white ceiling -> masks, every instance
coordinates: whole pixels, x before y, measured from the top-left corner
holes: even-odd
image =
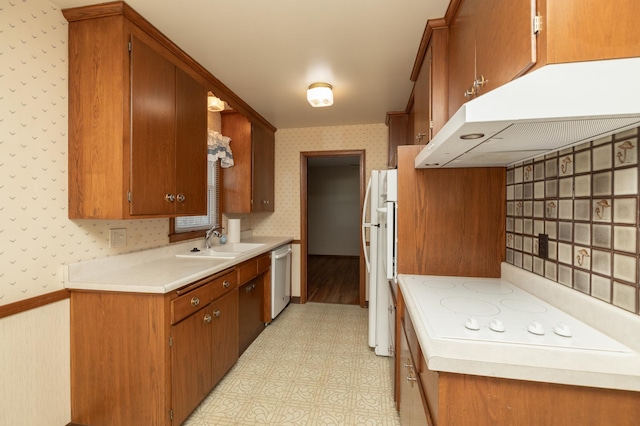
[[[202,65],[253,108],[276,128],[291,128],[380,123],[384,122],[386,111],[405,110],[413,84],[409,79],[427,19],[444,17],[449,0],[187,0],[127,0],[128,4]],[[333,84],[335,101],[332,107],[312,108],[306,100],[306,90],[309,84],[320,81]],[[61,9],[99,3],[95,0],[50,0]]]

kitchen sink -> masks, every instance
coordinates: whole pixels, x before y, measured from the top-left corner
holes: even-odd
[[[208,249],[204,249],[196,251],[189,251],[191,252],[177,254],[176,257],[197,258],[205,258],[228,259],[234,258],[245,252],[257,249],[265,245],[261,243],[231,243],[226,245],[216,246]]]

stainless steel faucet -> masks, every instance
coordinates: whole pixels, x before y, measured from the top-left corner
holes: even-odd
[[[206,230],[205,237],[205,248],[207,249],[211,248],[211,246],[209,242],[211,235],[215,236],[219,238],[222,236],[221,232],[220,232],[222,228],[214,226],[207,231]]]

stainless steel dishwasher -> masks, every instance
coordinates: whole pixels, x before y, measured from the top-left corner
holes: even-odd
[[[271,253],[271,318],[273,319],[289,304],[291,297],[291,268],[292,248],[291,244],[287,244],[274,249]]]

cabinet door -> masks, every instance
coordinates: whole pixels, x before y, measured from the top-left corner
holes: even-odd
[[[238,358],[238,290],[236,289],[218,299],[212,303],[213,324],[212,349],[213,353],[212,378],[213,385],[217,384],[227,371],[231,368]]]
[[[414,89],[414,126],[413,143],[424,145],[431,139],[430,124],[431,120],[430,116],[432,95],[431,90],[432,66],[432,47],[428,46],[418,77],[415,82]]]
[[[235,113],[223,113],[221,119],[221,133],[231,138],[231,147],[234,159],[234,166],[229,168],[222,169],[223,180],[222,203],[223,212],[228,213],[251,213],[252,162],[251,122],[240,114]]]
[[[180,215],[195,214],[203,215],[207,213],[207,114],[206,106],[207,94],[204,85],[179,68],[176,70],[176,135],[175,146],[176,191],[175,212]]]
[[[171,327],[172,344],[171,351],[172,402],[174,424],[181,424],[208,393],[213,386],[212,377],[212,323],[213,319],[211,305],[207,306]]]
[[[521,75],[534,66],[536,59],[536,37],[533,32],[533,22],[536,4],[535,0],[514,0],[510,1],[494,0],[463,0],[450,26],[449,51],[449,116],[453,115],[461,105],[475,96],[479,96],[504,84]],[[473,88],[474,81],[484,79],[485,82],[475,88],[476,92],[469,97],[465,97],[465,92]]]
[[[253,123],[252,128],[253,152],[252,201],[252,212],[274,212],[274,167],[275,145],[275,135],[271,132]]]
[[[400,391],[400,408],[399,412],[401,422],[403,426],[421,426],[432,425],[423,402],[422,394],[420,382],[418,378],[418,373],[412,359],[407,338],[403,331],[400,337],[400,360],[401,364]]]
[[[175,82],[176,66],[166,58],[139,39],[132,35],[131,66],[131,142],[130,187],[131,194],[130,215],[147,215],[170,214],[174,211],[174,203],[165,200],[165,194],[175,194],[175,155],[176,113]]]
[[[477,22],[481,23],[476,27],[476,36],[477,60],[475,78],[481,80],[483,76],[487,81],[479,90],[478,96],[503,85],[523,74],[535,65],[536,59],[536,37],[533,31],[533,21],[536,10],[536,0],[484,0],[478,11],[479,15]],[[480,0],[470,0],[476,2]]]
[[[453,115],[467,100],[465,93],[471,86],[475,78],[476,34],[476,20],[482,5],[479,0],[462,0],[449,28],[449,117]]]
[[[263,315],[263,293],[262,276],[255,277],[255,279],[240,287],[238,296],[239,300],[239,350],[238,348],[239,355],[243,353],[261,332],[264,328]]]

